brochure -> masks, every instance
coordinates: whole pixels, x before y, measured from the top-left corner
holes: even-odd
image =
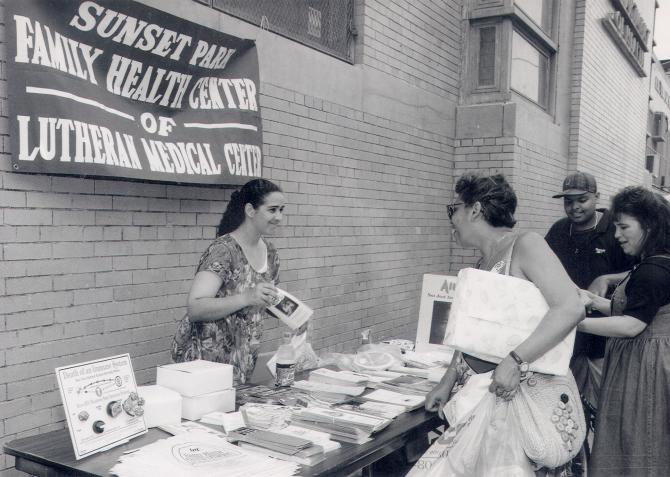
[[[457,278],[453,276],[425,274],[423,278],[420,300],[419,316],[416,339],[415,351],[420,352],[436,351],[447,354],[449,362],[454,350],[443,344],[445,333],[456,288]]]
[[[76,459],[78,460],[93,454],[119,445],[147,432],[142,406],[145,402],[137,395],[137,388],[129,354],[125,354],[107,358],[56,368],[56,376],[59,388]]]
[[[313,310],[297,298],[284,290],[277,288],[277,296],[272,305],[267,308],[268,313],[280,320],[293,330],[297,330],[309,320],[313,313]]]

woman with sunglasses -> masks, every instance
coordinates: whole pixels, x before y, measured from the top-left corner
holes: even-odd
[[[663,197],[642,187],[626,187],[612,199],[612,211],[616,228],[615,237],[626,254],[641,260],[617,287],[610,300],[583,290],[585,306],[597,309],[607,317],[587,318],[579,325],[578,330],[607,338],[593,449],[589,475],[600,476],[655,476],[670,475],[670,349],[670,204]]]
[[[494,371],[489,391],[505,399],[511,399],[519,387],[522,371],[526,371],[528,364],[543,355],[561,341],[584,318],[584,309],[577,290],[558,259],[541,236],[532,232],[518,232],[513,229],[516,222],[514,215],[517,204],[516,194],[502,175],[483,177],[468,173],[460,177],[455,188],[456,195],[454,203],[447,206],[447,212],[453,228],[452,235],[461,247],[477,249],[482,256],[477,266],[482,269],[507,274],[530,281],[540,289],[549,306],[549,310],[533,333],[497,365],[457,351],[450,366],[440,383],[428,394],[425,406],[428,411],[437,411],[444,418],[442,407],[459,390],[472,375]]]

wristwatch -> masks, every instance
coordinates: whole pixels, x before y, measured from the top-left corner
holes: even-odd
[[[529,370],[529,363],[523,360],[515,351],[511,351],[509,354],[514,360],[517,364],[521,373],[522,376],[526,376],[525,375]]]

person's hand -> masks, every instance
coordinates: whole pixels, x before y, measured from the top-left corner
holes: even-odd
[[[308,328],[309,320],[302,325],[295,331],[295,334],[299,336],[306,332]]]
[[[496,368],[493,373],[491,385],[489,387],[489,391],[506,400],[510,400],[514,395],[518,389],[520,382],[521,374],[518,365],[510,356],[506,356]]]
[[[424,407],[425,407],[426,411],[433,412],[437,411],[440,418],[445,419],[443,412],[443,408],[448,400],[451,388],[440,383],[436,386],[427,394]]]
[[[579,292],[580,298],[587,312],[591,312],[594,305],[594,302],[599,296],[587,290],[580,289]]]
[[[606,297],[610,285],[610,281],[607,275],[603,275],[596,278],[588,287],[588,291],[597,296],[602,297]]]
[[[276,288],[272,283],[262,282],[246,290],[243,294],[246,300],[248,306],[262,306],[266,307],[271,305],[277,296],[277,292]]]

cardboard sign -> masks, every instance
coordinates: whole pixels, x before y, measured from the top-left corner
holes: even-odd
[[[419,317],[415,349],[418,352],[442,352],[449,355],[453,354],[453,348],[449,348],[443,343],[452,302],[456,288],[457,278],[452,276],[424,274],[420,299]]]
[[[80,459],[96,453],[119,445],[148,431],[143,416],[143,409],[138,411],[137,401],[132,398],[137,397],[137,388],[129,354],[125,354],[78,364],[56,368],[56,375],[76,459]]]

